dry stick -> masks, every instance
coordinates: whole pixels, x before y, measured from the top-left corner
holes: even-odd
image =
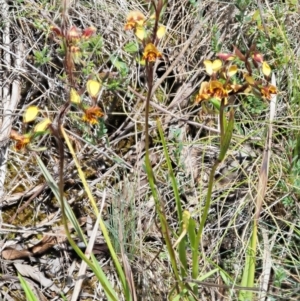
[[[271,39],[267,29],[267,27],[264,20],[263,14],[263,10],[261,0],[257,0],[257,5],[258,7],[261,20],[261,21],[263,25],[264,30],[270,41],[271,41]]]
[[[102,211],[104,207],[106,196],[106,192],[104,189],[103,194],[102,201],[100,211],[99,213],[92,232],[90,239],[85,252],[86,257],[89,259],[93,249],[97,234],[99,224],[101,216],[102,216]],[[74,288],[71,301],[76,301],[78,298],[79,294],[81,291],[82,284],[84,280],[84,276],[86,272],[87,264],[85,261],[82,261],[81,264],[78,274],[77,280]]]
[[[151,97],[153,95],[158,88],[163,82],[166,78],[173,70],[177,64],[182,58],[187,49],[189,48],[191,43],[193,42],[195,37],[203,26],[202,23],[200,23],[196,25],[191,34],[189,38],[185,43],[185,45],[178,56],[170,66],[165,72],[161,78],[156,82],[152,89]]]
[[[24,61],[23,55],[24,53],[19,50],[21,50],[20,48],[18,48],[19,52],[17,54],[11,51],[10,48],[3,46],[0,43],[0,49],[16,58],[16,62],[18,62],[18,60],[22,60],[22,64],[23,63],[28,66],[44,78],[48,80],[50,84],[51,83],[54,84],[55,82],[55,80],[54,79],[49,77],[44,73],[34,66],[25,60]],[[22,69],[21,66],[16,64],[15,68],[13,69],[19,72],[21,71],[25,72],[25,69]],[[11,66],[6,66],[6,68],[10,70],[11,68]],[[24,44],[19,44],[22,46],[23,48],[23,45]],[[22,50],[24,49],[22,48]]]
[[[160,111],[163,113],[170,115],[178,120],[186,122],[187,124],[203,129],[201,128],[208,130],[217,134],[221,133],[218,129],[207,126],[198,122],[195,122],[181,116],[178,116],[172,112],[158,104],[152,101],[150,101],[151,106]],[[135,91],[135,90],[128,86],[128,90],[140,98],[141,100],[146,101],[146,97]],[[253,141],[259,141],[262,139],[259,137],[249,137],[246,139]],[[233,133],[233,137],[236,138],[241,139],[245,139],[245,137],[240,135],[234,134]]]
[[[256,210],[254,223],[257,225],[260,214],[263,201],[265,196],[267,185],[269,166],[270,157],[271,153],[270,152],[272,144],[273,123],[276,111],[277,96],[273,94],[270,103],[270,110],[269,125],[266,144],[265,143],[265,148],[263,154],[263,159],[259,178],[258,187],[258,191],[256,203]],[[262,227],[262,231],[264,242],[264,251],[265,257],[263,274],[261,286],[265,292],[267,290],[270,277],[271,273],[270,272],[271,266],[270,251],[268,248],[267,240],[267,236],[264,229]],[[272,85],[276,86],[276,79],[274,73],[272,75]],[[266,293],[262,293],[259,299],[263,300],[266,299]]]
[[[263,254],[263,268],[261,280],[261,289],[262,291],[258,299],[263,301],[267,298],[267,294],[271,273],[272,265],[272,261],[271,252],[272,248],[270,246],[268,234],[267,230],[263,227],[261,227],[261,230],[263,242],[263,249],[264,247]]]
[[[28,199],[30,197],[34,194],[40,189],[40,187],[44,185],[45,184],[40,184],[23,192],[18,192],[13,194],[9,196],[6,196],[4,200],[2,200],[1,206],[2,208],[6,206],[6,207],[11,206],[15,204],[20,200],[24,199],[24,198]]]
[[[219,130],[217,129],[206,126],[206,125],[191,121],[189,119],[182,117],[178,116],[172,112],[167,109],[163,108],[162,106],[158,104],[153,101],[150,101],[150,105],[156,109],[166,114],[170,115],[178,120],[186,122],[191,125],[198,127],[203,128],[210,131],[217,133],[219,133]],[[135,90],[128,86],[128,90],[140,98],[141,100],[146,101],[146,97],[135,91]]]
[[[17,215],[25,209],[32,201],[35,198],[40,194],[41,194],[47,185],[45,182],[44,184],[40,185],[39,189],[20,207],[19,207],[14,215],[9,219],[8,223],[12,223],[15,219]]]
[[[256,207],[255,220],[258,221],[260,214],[267,187],[268,174],[269,170],[270,152],[272,144],[273,123],[275,115],[276,107],[277,96],[273,94],[270,103],[270,110],[269,125],[265,147],[263,152],[263,156],[261,168],[260,172],[259,177],[257,192]],[[275,76],[276,75],[272,74],[272,85],[276,86],[276,81]]]

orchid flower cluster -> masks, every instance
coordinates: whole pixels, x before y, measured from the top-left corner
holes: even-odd
[[[43,118],[40,122],[36,123],[36,125],[30,130],[26,133],[25,134],[21,134],[14,130],[11,130],[10,136],[10,140],[11,139],[17,142],[15,144],[15,149],[16,151],[20,151],[26,148],[37,151],[38,150],[43,150],[43,148],[39,149],[34,149],[31,145],[35,138],[46,133],[47,131],[48,126],[51,124],[51,120],[48,118]],[[26,128],[30,124],[34,122],[37,118],[40,111],[38,107],[36,106],[31,106],[26,109],[24,114],[23,117],[23,124]]]
[[[70,83],[71,87],[70,92],[70,102],[76,105],[80,109],[82,110],[84,114],[82,120],[92,125],[98,124],[98,118],[104,116],[103,112],[97,105],[97,97],[101,89],[102,85],[98,80],[90,79],[86,85],[86,89],[92,101],[92,106],[87,106],[81,102],[81,95],[86,91],[81,91],[84,89],[78,89],[78,85],[75,80],[74,82],[73,75],[76,68],[76,65],[80,64],[83,54],[82,44],[91,38],[95,34],[96,30],[94,27],[89,27],[82,30],[82,31],[73,25],[64,35],[63,31],[56,27],[51,27],[52,30],[60,40],[62,48],[65,50],[65,66],[66,70],[69,75]]]
[[[59,40],[61,48],[64,50],[65,54],[69,55],[72,61],[69,63],[72,63],[79,64],[82,57],[83,56],[82,43],[86,41],[92,37],[95,33],[96,32],[96,28],[92,27],[84,28],[86,29],[81,30],[75,26],[71,26],[66,32],[57,27],[51,26],[50,28],[51,30]]]
[[[92,125],[98,124],[98,119],[104,116],[102,111],[96,104],[98,95],[101,89],[101,84],[97,81],[92,79],[87,81],[86,89],[94,105],[87,107],[82,104],[80,95],[75,89],[71,88],[70,93],[70,101],[76,105],[84,111],[84,116],[83,114],[82,120]],[[15,141],[16,141],[15,148],[18,152],[26,148],[33,150],[38,150],[34,149],[30,146],[33,143],[34,139],[41,135],[44,135],[48,133],[48,127],[53,122],[48,118],[44,118],[34,126],[30,131],[25,134],[20,134],[14,130],[11,131],[10,138]],[[37,118],[40,111],[37,106],[29,106],[25,111],[23,118],[23,124],[26,126],[34,122]]]
[[[125,25],[123,30],[133,30],[135,35],[140,43],[141,42],[144,48],[143,53],[142,59],[149,63],[152,63],[163,56],[157,48],[158,43],[166,33],[166,29],[164,25],[159,25],[158,22],[163,5],[163,1],[160,0],[156,2],[155,13],[148,18],[144,14],[139,11],[131,11],[127,16]]]
[[[233,53],[220,53],[216,55],[220,58],[213,61],[207,60],[204,61],[205,70],[210,77],[210,81],[205,81],[201,83],[200,89],[194,102],[199,103],[213,99],[220,102],[223,100],[225,105],[229,104],[230,100],[230,96],[240,94],[252,93],[261,97],[266,100],[270,101],[273,94],[277,94],[276,87],[270,84],[271,78],[271,69],[267,62],[263,58],[262,54],[256,51],[255,45],[252,45],[249,50],[245,55],[235,46]],[[237,64],[242,62],[245,67],[244,69],[239,68]],[[258,70],[259,71],[254,73],[254,70]],[[238,80],[242,77],[242,81]]]
[[[67,74],[68,83],[71,87],[69,92],[69,102],[76,106],[80,110],[83,112],[82,122],[83,121],[91,125],[98,124],[99,119],[105,115],[97,104],[97,99],[102,87],[102,83],[97,79],[90,78],[87,82],[85,88],[78,88],[79,84],[74,76],[76,69],[76,65],[80,64],[84,51],[81,45],[92,37],[96,31],[94,27],[89,27],[81,31],[77,27],[73,26],[64,32],[64,31],[57,27],[51,27],[52,31],[60,41],[61,46],[64,51],[64,63]],[[11,131],[10,138],[15,141],[15,150],[20,151],[26,148],[29,149],[39,150],[32,147],[34,140],[39,136],[47,134],[49,132],[48,128],[52,122],[49,118],[44,118],[34,126],[30,125],[37,120],[40,111],[38,107],[34,106],[30,106],[25,111],[23,118],[23,122],[24,128],[28,128],[28,124],[32,129],[25,134],[21,134],[14,130]],[[87,105],[82,102],[82,97],[86,91],[91,101],[91,105]]]

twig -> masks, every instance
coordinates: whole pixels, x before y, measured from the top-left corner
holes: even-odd
[[[177,64],[182,58],[187,49],[189,48],[191,43],[195,41],[194,40],[195,37],[203,27],[203,24],[199,22],[200,23],[196,25],[191,34],[188,40],[186,41],[184,46],[181,51],[177,57],[167,70],[165,72],[162,77],[158,80],[157,81],[153,87],[151,93],[152,96],[158,88],[164,81],[168,75],[172,72]]]
[[[90,258],[90,255],[93,249],[97,234],[99,224],[105,202],[106,196],[106,192],[104,189],[103,194],[102,201],[100,211],[99,213],[92,232],[88,245],[86,249],[85,254],[88,259]],[[84,280],[84,276],[86,272],[87,264],[84,260],[83,262],[82,260],[81,265],[78,273],[78,277],[73,292],[71,301],[76,301],[78,298],[79,294],[81,291],[82,284]]]
[[[40,186],[28,200],[19,208],[17,210],[14,215],[10,218],[8,222],[11,223],[13,222],[17,215],[25,209],[32,201],[35,198],[44,190],[47,185],[46,183],[41,185]]]
[[[267,27],[264,20],[263,14],[263,10],[261,0],[257,0],[257,4],[259,11],[261,21],[265,32],[269,39],[270,40],[271,40],[270,36],[268,32]]]
[[[265,145],[262,162],[257,189],[256,209],[255,216],[255,220],[258,221],[260,215],[261,209],[266,192],[269,168],[269,163],[270,159],[272,142],[273,124],[276,108],[277,96],[273,95],[271,100],[270,103],[270,109],[269,126],[267,135],[267,139]],[[272,85],[276,86],[276,81],[275,76],[276,75],[272,74]]]
[[[271,275],[272,262],[271,253],[271,249],[267,231],[264,227],[260,226],[263,240],[263,267],[261,284],[260,286],[262,291],[259,297],[259,300],[266,300],[269,283]]]

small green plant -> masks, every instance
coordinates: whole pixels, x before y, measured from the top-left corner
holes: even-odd
[[[214,26],[212,30],[212,39],[211,44],[212,42],[212,48],[215,53],[219,53],[221,51],[222,45],[223,44],[219,43],[220,39],[220,32],[217,27],[218,26]]]
[[[42,66],[50,62],[51,61],[51,57],[49,52],[49,48],[46,46],[40,51],[34,51],[34,52],[35,65],[38,67]]]
[[[287,275],[285,270],[281,267],[278,267],[274,269],[275,271],[275,278],[274,285],[277,287],[281,287],[282,283],[287,279]]]

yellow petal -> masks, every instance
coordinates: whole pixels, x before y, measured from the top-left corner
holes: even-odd
[[[231,77],[237,73],[238,69],[239,68],[235,65],[233,65],[229,67],[227,73],[229,77]]]
[[[157,31],[157,35],[156,33],[158,39],[160,39],[165,35],[166,31],[166,27],[164,26],[160,26]]]
[[[248,84],[253,85],[255,84],[255,81],[252,76],[251,76],[247,74],[245,74],[244,77]]]
[[[48,118],[46,118],[40,122],[35,126],[34,130],[35,134],[37,132],[44,132],[47,128],[50,123],[51,125],[51,120]]]
[[[204,64],[206,71],[208,74],[208,75],[212,75],[213,73],[213,63],[209,60],[204,60],[203,64]]]
[[[36,106],[31,106],[27,108],[23,116],[23,121],[24,123],[28,123],[36,119],[36,117],[39,111],[39,108]]]
[[[216,89],[220,89],[223,90],[223,84],[217,80],[214,80],[209,83],[210,85],[210,89],[212,90]]]
[[[222,61],[218,59],[217,59],[213,61],[212,66],[213,71],[216,72],[220,69],[221,69],[222,65]]]
[[[262,71],[264,75],[268,77],[268,75],[269,77],[271,73],[271,69],[270,67],[267,63],[267,62],[264,61],[262,65]]]
[[[92,80],[88,80],[87,84],[86,87],[87,85],[87,90],[90,96],[93,98],[97,97],[97,96],[100,91],[101,87],[101,83],[97,82],[99,81]]]
[[[146,36],[146,32],[144,27],[142,26],[136,26],[135,34],[138,39],[143,40],[144,40],[144,39]]]
[[[79,104],[81,101],[80,95],[79,95],[75,89],[71,88],[70,93],[70,101],[75,104]]]

